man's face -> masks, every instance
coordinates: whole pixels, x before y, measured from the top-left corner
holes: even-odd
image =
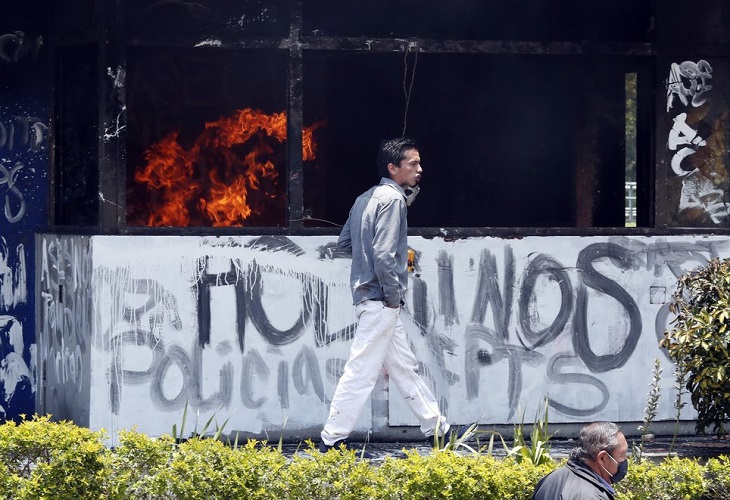
[[[422,170],[420,162],[420,156],[418,150],[414,149],[410,149],[405,152],[405,157],[397,166],[391,163],[388,167],[391,179],[401,186],[404,187],[408,186],[412,187],[418,184],[421,180]]]
[[[620,445],[610,454],[606,451],[599,454],[599,460],[604,470],[611,474],[609,478],[615,475],[618,471],[618,464],[628,459],[628,443],[623,433],[619,432],[616,436]]]

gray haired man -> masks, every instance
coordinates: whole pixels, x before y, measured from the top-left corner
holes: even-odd
[[[590,499],[600,499],[613,500],[615,496],[613,485],[625,477],[628,466],[628,446],[625,436],[616,424],[609,422],[595,422],[585,426],[580,432],[577,447],[573,450],[567,463],[541,479],[532,496],[532,500],[547,500],[560,499],[567,500]]]

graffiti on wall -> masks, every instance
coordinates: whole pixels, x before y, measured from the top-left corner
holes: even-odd
[[[230,427],[259,434],[279,428],[286,417],[289,429],[312,429],[320,426],[347,354],[355,327],[347,281],[349,260],[332,251],[335,242],[325,237],[221,238],[94,237],[94,262],[83,255],[89,244],[46,238],[42,276],[43,297],[63,295],[63,306],[47,297],[41,335],[52,349],[40,352],[58,392],[58,405],[89,379],[92,393],[91,426],[97,413],[100,425],[139,426],[152,434],[168,432],[187,404],[200,412],[231,414]],[[459,243],[410,238],[418,256],[403,320],[423,373],[452,421],[464,422],[479,418],[485,423],[507,423],[548,395],[554,422],[604,418],[627,421],[641,420],[646,391],[627,389],[626,379],[650,381],[651,359],[669,361],[657,346],[669,319],[667,300],[679,275],[729,251],[730,243],[724,239],[576,238],[526,238],[517,242],[486,238]],[[368,427],[377,419],[393,425],[412,425],[412,416],[392,390],[386,405],[373,405],[363,424]],[[674,419],[672,401],[665,401],[658,418]],[[78,310],[93,309],[93,331]],[[72,282],[81,286],[81,300],[65,290]],[[666,388],[674,382],[667,368]],[[59,318],[64,317],[64,330],[59,332]]]
[[[472,302],[466,301],[468,321],[464,328],[464,354],[463,381],[467,404],[473,408],[463,421],[493,419],[496,413],[489,409],[479,410],[479,404],[492,399],[494,387],[506,387],[505,406],[507,415],[497,413],[495,423],[511,421],[520,409],[546,395],[551,408],[557,412],[558,420],[569,416],[568,421],[602,418],[616,419],[616,399],[625,396],[623,403],[638,409],[645,392],[624,395],[612,389],[610,380],[637,369],[631,366],[639,360],[637,376],[648,367],[642,360],[659,357],[668,362],[657,346],[668,324],[669,314],[668,299],[675,279],[688,270],[703,264],[728,247],[725,242],[677,242],[655,241],[644,243],[637,239],[612,238],[582,246],[574,260],[546,252],[533,252],[521,266],[511,245],[504,245],[504,263],[500,272],[494,253],[488,249],[481,250],[476,269],[477,278]],[[438,286],[444,325],[455,322],[448,311],[454,311],[457,303],[464,303],[464,290],[456,292],[451,284],[454,276],[450,267],[446,281],[440,274]],[[428,299],[414,297],[414,302],[427,310]],[[547,296],[552,296],[554,304],[540,312]],[[627,282],[616,277],[635,273],[637,278]],[[497,379],[489,372],[498,367],[503,369]],[[613,312],[605,316],[597,312],[604,308]],[[640,418],[627,413],[621,419]],[[453,256],[444,256],[438,261],[451,260]],[[535,378],[541,390],[535,392]],[[416,423],[406,419],[399,423]],[[545,289],[545,282],[553,284]]]
[[[41,297],[39,301],[40,321],[39,357],[43,362],[45,379],[47,383],[43,397],[48,405],[63,401],[53,414],[58,419],[73,418],[80,424],[84,423],[79,417],[83,412],[83,390],[88,387],[88,380],[84,381],[84,374],[88,372],[88,334],[91,330],[91,264],[87,238],[45,238],[42,243],[40,270]]]
[[[43,37],[39,35],[37,36],[28,36],[22,31],[17,31],[0,35],[0,63],[10,64],[15,63],[24,58],[37,58],[40,50],[43,45]]]
[[[27,173],[26,177],[32,177],[32,172],[26,166],[25,161],[12,153],[19,150],[34,153],[41,152],[47,142],[48,130],[47,126],[36,117],[26,116],[15,116],[7,123],[0,122],[0,154],[4,155],[0,159],[0,191],[4,217],[11,223],[18,223],[26,213],[26,199],[23,193],[21,183],[18,182],[22,175]]]
[[[181,410],[187,403],[204,411],[240,405],[249,410],[261,409],[270,396],[260,389],[273,377],[276,381],[275,397],[283,409],[289,407],[289,383],[300,394],[314,393],[320,403],[326,403],[324,374],[315,351],[341,339],[350,339],[355,328],[351,323],[332,331],[328,296],[333,286],[342,289],[344,283],[333,284],[311,272],[298,271],[233,257],[216,262],[209,256],[203,256],[189,263],[191,280],[187,287],[194,297],[194,317],[183,321],[181,304],[177,292],[150,275],[134,279],[125,268],[95,269],[95,291],[113,297],[115,320],[109,322],[102,335],[104,346],[108,342],[112,355],[109,368],[109,400],[112,413],[121,412],[125,393],[131,385],[147,385],[153,405],[163,411]],[[283,260],[294,257],[303,257],[303,250],[286,238],[258,238],[247,246],[260,252],[273,253]],[[267,292],[274,283],[282,280],[291,286],[293,296],[282,300],[281,309],[287,309],[292,322],[284,327],[279,324],[282,314],[267,314]],[[131,367],[125,353],[130,347],[149,349],[150,361],[142,370]],[[341,360],[335,359],[324,362],[331,380],[336,380],[341,370]],[[219,368],[215,389],[206,386],[208,363]],[[272,351],[285,346],[291,348],[293,355],[272,356]],[[168,382],[183,375],[172,395],[167,389]],[[226,327],[221,326],[220,305],[226,303]],[[190,332],[191,321],[196,331]]]
[[[48,157],[47,95],[45,66],[42,59],[43,37],[18,30],[0,34],[0,92],[4,96],[0,107],[0,344],[0,422],[6,419],[17,419],[22,415],[32,414],[35,408],[36,376],[34,289],[34,233],[45,226],[47,161]]]
[[[26,253],[23,245],[19,245],[13,253],[8,247],[5,238],[0,237],[0,353],[2,357],[0,361],[0,419],[17,418],[20,414],[33,414],[33,395],[35,391],[35,360],[33,347],[25,344],[22,319],[8,312],[26,303],[28,298],[26,258]],[[30,360],[30,364],[25,360]]]
[[[8,114],[0,113],[0,227],[7,228],[3,233],[8,238],[0,237],[0,419],[17,419],[21,415],[33,414],[36,384],[35,371],[35,336],[33,330],[33,306],[28,301],[29,291],[28,276],[33,274],[33,255],[32,232],[37,223],[37,212],[43,212],[43,204],[33,202],[42,188],[37,185],[38,179],[43,177],[45,169],[42,163],[47,156],[46,149],[48,134],[47,126],[38,117],[18,111],[23,107],[18,105]],[[11,62],[15,61],[23,52],[13,54]],[[31,236],[22,236],[26,230]],[[7,40],[2,50],[7,50]],[[33,211],[32,216],[28,217],[29,210]]]
[[[124,68],[120,66],[115,72],[111,68],[107,68],[107,76],[110,78],[115,97],[114,104],[115,108],[105,124],[102,139],[107,142],[115,138],[120,139],[122,132],[126,127],[126,100],[124,82],[126,78],[126,72]]]
[[[681,179],[681,192],[679,202],[679,212],[685,219],[700,222],[704,218],[716,225],[727,223],[730,210],[725,198],[728,189],[727,152],[723,122],[728,111],[726,104],[712,84],[713,67],[707,60],[672,63],[667,83],[667,113],[672,115],[672,126],[668,136],[667,146],[671,153],[671,169],[674,175]]]

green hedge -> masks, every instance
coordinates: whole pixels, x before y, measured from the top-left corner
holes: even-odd
[[[562,463],[558,462],[536,466],[527,461],[516,462],[511,459],[499,459],[487,454],[458,455],[447,450],[422,456],[414,451],[406,452],[405,458],[391,458],[375,463],[359,460],[355,451],[321,454],[310,447],[290,458],[271,447],[252,441],[240,446],[228,446],[217,440],[194,438],[178,444],[169,436],[154,438],[132,431],[121,432],[117,449],[106,448],[107,436],[66,422],[51,422],[48,417],[36,417],[18,424],[10,422],[0,425],[0,497],[15,499],[202,499],[336,499],[340,500],[371,499],[529,499],[537,480]],[[669,458],[657,464],[647,461],[631,464],[627,478],[618,485],[619,499],[696,499],[705,498],[730,499],[730,458],[712,458],[703,466],[693,459]]]

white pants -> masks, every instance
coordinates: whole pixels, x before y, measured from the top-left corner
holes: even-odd
[[[440,412],[434,395],[417,372],[418,366],[417,360],[408,343],[400,317],[401,308],[388,308],[382,302],[366,300],[356,306],[357,327],[349,357],[332,399],[328,419],[321,434],[322,441],[329,446],[348,437],[372,391],[383,366],[387,369],[389,376],[421,424],[421,431],[427,436],[432,436],[438,427],[440,436],[448,432],[449,426]]]

